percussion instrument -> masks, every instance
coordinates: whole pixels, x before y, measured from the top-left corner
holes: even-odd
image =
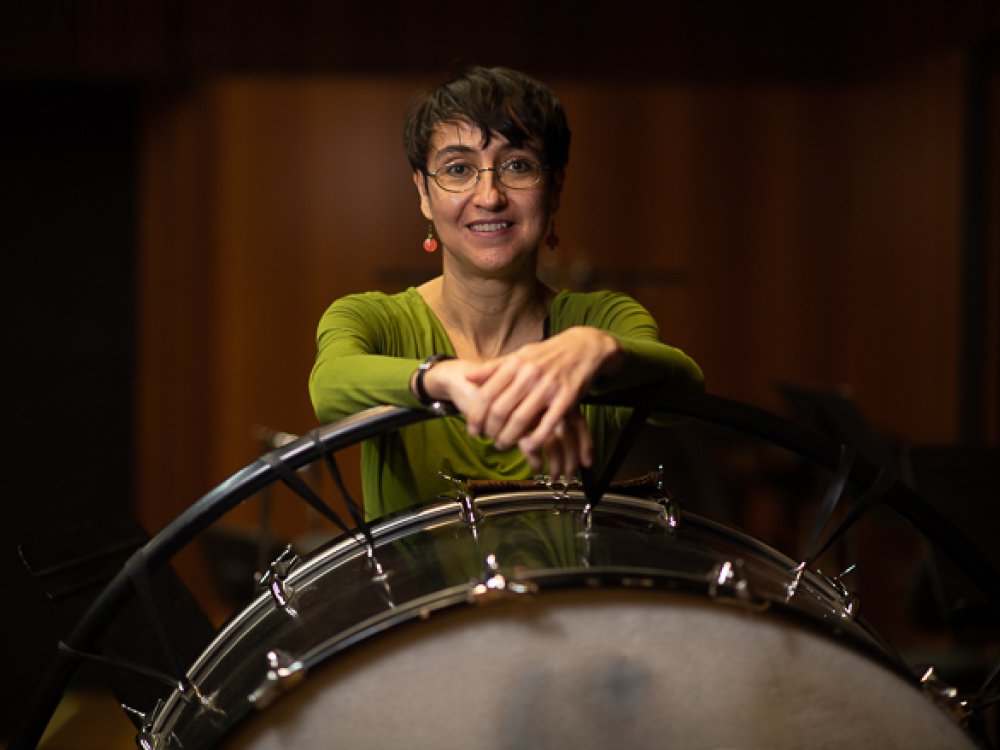
[[[851,617],[850,602],[835,586],[810,572],[795,580],[795,562],[740,532],[693,515],[672,518],[669,501],[635,499],[608,493],[589,517],[580,493],[559,497],[544,489],[478,497],[476,522],[463,518],[455,502],[440,503],[375,526],[374,566],[362,540],[344,538],[308,557],[282,579],[285,595],[264,594],[229,623],[189,673],[204,702],[174,691],[150,727],[151,736],[174,738],[176,747],[208,747],[238,723],[227,747],[253,749],[352,747],[505,748],[714,747],[799,748],[807,746],[905,748],[973,747],[958,727],[899,674],[875,637]]]
[[[960,723],[969,706],[928,673],[921,682],[857,611],[857,601],[844,585],[727,524],[690,512],[654,476],[635,482],[594,487],[549,483],[456,483],[454,492],[396,515],[357,525],[301,558],[288,548],[261,578],[262,592],[228,621],[156,706],[143,712],[138,745],[149,750],[221,747],[266,750],[344,747],[513,748],[800,748],[805,747],[974,748],[977,740]],[[318,508],[324,502],[297,478],[295,470],[382,431],[438,415],[386,406],[327,427],[267,454],[202,499],[136,554],[140,561],[112,583],[68,640],[64,653],[79,657],[134,589],[142,594],[135,567],[154,569],[229,508],[280,479]],[[842,474],[870,471],[859,463],[844,472],[843,452],[799,436],[798,444]],[[909,509],[909,519],[925,530],[939,521],[928,508]],[[50,675],[53,695],[74,665],[68,656]],[[780,438],[786,426],[767,417],[763,431]],[[892,494],[904,489],[881,487],[881,499],[893,506]],[[957,557],[979,564],[974,551],[958,550]],[[40,714],[57,698],[39,698]],[[24,748],[38,729],[28,725]],[[673,401],[674,412],[694,407]]]

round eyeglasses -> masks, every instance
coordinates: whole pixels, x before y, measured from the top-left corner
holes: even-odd
[[[494,172],[499,182],[507,188],[516,189],[525,189],[533,187],[539,183],[543,174],[549,168],[531,160],[522,158],[510,158],[493,167],[480,168],[470,162],[460,161],[449,162],[434,172],[426,172],[427,176],[432,177],[437,185],[445,191],[454,192],[463,192],[473,188],[479,182],[481,172]]]

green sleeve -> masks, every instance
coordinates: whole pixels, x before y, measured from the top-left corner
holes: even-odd
[[[557,297],[553,311],[553,333],[575,325],[587,325],[601,329],[615,337],[624,349],[627,358],[620,371],[612,377],[601,379],[594,387],[594,393],[605,393],[657,383],[682,392],[701,392],[704,388],[704,377],[698,364],[680,349],[661,343],[658,325],[645,307],[628,295],[615,292],[595,292],[591,293],[563,293]]]
[[[406,293],[392,296],[379,293],[367,293],[344,297],[334,302],[321,318],[317,333],[317,356],[309,380],[310,394],[317,417],[324,422],[340,419],[369,407],[384,404],[417,407],[419,402],[409,389],[410,377],[421,360],[433,351],[435,336],[422,329],[428,321],[413,320],[413,302]]]

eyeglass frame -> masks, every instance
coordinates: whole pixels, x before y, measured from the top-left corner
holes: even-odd
[[[513,157],[504,161],[497,165],[486,167],[477,167],[470,162],[465,162],[475,170],[475,179],[468,187],[458,190],[445,187],[438,181],[437,176],[441,171],[456,162],[448,162],[433,172],[423,170],[425,176],[430,177],[440,189],[452,193],[463,193],[474,189],[479,184],[481,172],[494,172],[499,183],[508,189],[519,190],[533,189],[542,181],[543,174],[551,168],[547,165],[542,164],[532,159],[527,159],[520,157]],[[538,165],[539,173],[537,180],[530,185],[520,187],[509,185],[503,181],[502,174],[505,164],[519,160]]]

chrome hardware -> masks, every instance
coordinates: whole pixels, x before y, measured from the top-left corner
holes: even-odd
[[[133,717],[134,722],[138,724],[140,728],[145,728],[147,725],[147,714],[131,707],[124,703],[119,703],[120,707],[131,717]],[[162,701],[158,701],[157,706],[158,708]]]
[[[965,722],[973,712],[968,702],[960,699],[956,688],[948,685],[937,675],[935,668],[931,665],[920,679],[922,691],[936,704],[952,716],[956,721]]]
[[[848,588],[842,579],[855,570],[856,566],[852,564],[842,572],[839,576],[831,577],[824,574],[817,568],[815,574],[831,587],[839,599],[840,609],[833,608],[834,614],[846,619],[856,619],[860,610],[860,597]],[[801,583],[807,568],[807,562],[802,560],[792,571],[793,577],[786,587],[786,603],[795,596]]]
[[[680,526],[681,518],[680,504],[672,498],[666,488],[664,465],[657,465],[656,473],[655,494],[655,501],[661,508],[657,521],[671,531],[675,531]]]
[[[375,553],[374,544],[366,542],[365,547],[366,559],[368,566],[373,571],[373,577],[375,581],[386,581],[388,577],[383,568]]]
[[[181,698],[190,705],[195,705],[200,713],[206,711],[224,717],[226,712],[216,706],[213,699],[218,693],[214,693],[207,698],[203,695],[197,685],[185,676],[178,684],[177,690]]]
[[[656,468],[657,473],[656,492],[662,497],[666,499],[668,495],[665,484],[665,477],[666,473],[664,465],[660,464]]]
[[[842,579],[846,576],[853,572],[856,568],[856,564],[851,564],[843,571],[839,575],[832,578],[825,578],[828,582],[835,590],[840,598],[843,609],[842,616],[851,619],[856,619],[860,610],[860,600],[859,596],[848,588]]]
[[[842,609],[841,611],[834,610],[835,613],[846,619],[855,619],[858,615],[860,608],[860,599],[857,594],[851,591],[841,579],[852,572],[856,566],[852,564],[838,576],[831,577],[823,574],[818,568],[815,573],[823,579],[834,591],[839,599]]]
[[[268,571],[262,574],[258,580],[258,585],[269,590],[276,604],[292,617],[297,617],[298,613],[290,603],[295,592],[293,588],[285,582],[290,572],[302,559],[294,552],[291,545],[288,545],[270,565]]]
[[[582,511],[583,529],[576,535],[588,541],[592,540],[596,533],[593,529],[593,524],[594,506],[591,502],[587,502]]]
[[[158,699],[152,711],[143,713],[124,704],[120,704],[125,711],[139,720],[139,730],[135,737],[136,745],[139,750],[165,750],[175,743],[177,747],[181,746],[177,737],[172,733],[167,737],[153,731],[155,720],[162,709],[163,701]]]
[[[170,746],[176,738],[173,734],[170,739],[164,739],[162,735],[150,731],[140,730],[135,739],[138,750],[164,750]]]
[[[460,505],[459,517],[462,522],[474,527],[481,520],[482,515],[476,506],[474,493],[472,492],[466,479],[451,476],[442,471],[438,471],[438,476],[454,485],[456,490],[456,494],[454,499],[458,501]]]
[[[523,582],[509,579],[500,572],[500,567],[494,554],[490,553],[486,559],[487,570],[483,580],[472,585],[468,593],[467,599],[471,603],[481,604],[501,598],[520,595],[537,593],[539,587],[533,582]]]
[[[716,598],[725,592],[730,594],[735,601],[751,611],[762,611],[768,608],[769,604],[766,600],[760,600],[755,598],[745,571],[745,564],[740,558],[733,561],[724,561],[715,566],[709,576],[709,596]]]
[[[452,413],[450,408],[443,402],[439,401],[434,401],[426,406],[427,410],[436,416],[441,417],[447,416]]]
[[[739,595],[748,586],[744,574],[742,560],[731,561],[727,560],[720,563],[714,568],[710,578],[709,595],[713,597],[718,596],[720,590],[730,590]]]
[[[294,659],[286,652],[279,650],[272,650],[267,653],[268,669],[264,681],[248,696],[248,700],[255,709],[263,709],[270,705],[279,696],[297,685],[305,676],[305,668],[302,662]]]
[[[666,527],[673,531],[679,527],[680,523],[680,508],[678,503],[668,496],[664,496],[656,500],[661,508],[659,519]]]
[[[466,485],[459,493],[458,499],[461,505],[460,514],[461,521],[469,525],[474,526],[481,520],[482,515],[475,504],[475,499],[474,495]]]
[[[593,554],[593,547],[594,539],[599,535],[593,529],[593,509],[592,504],[588,502],[585,506],[583,513],[583,529],[576,533],[576,537],[581,540],[582,544],[578,546],[579,551],[578,558],[579,563],[585,568],[590,568]]]
[[[561,475],[554,478],[549,475],[536,475],[534,478],[535,483],[549,490],[552,494],[552,498],[555,504],[555,512],[561,512],[566,508],[570,499],[570,491],[582,489],[582,483],[574,477],[566,477]]]
[[[382,566],[375,553],[374,544],[370,542],[366,542],[365,546],[367,563],[369,569],[373,572],[372,581],[380,586],[382,599],[391,610],[396,607],[389,580],[389,576]]]
[[[796,595],[807,566],[807,561],[802,561],[791,571],[794,575],[786,587],[786,604]]]
[[[162,750],[168,746],[164,744],[163,736],[153,733],[144,731],[140,731],[136,736],[136,745],[139,750]]]

